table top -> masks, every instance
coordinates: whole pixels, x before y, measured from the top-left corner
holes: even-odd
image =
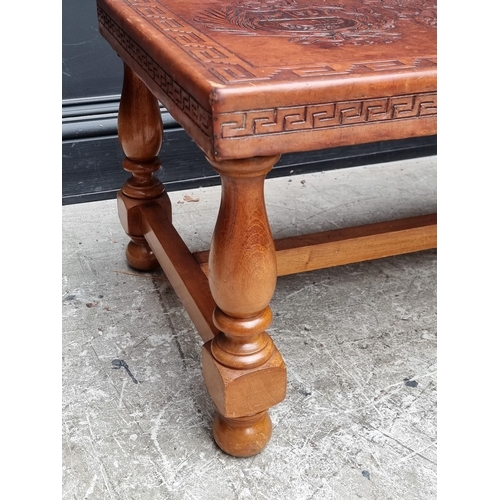
[[[317,149],[334,146],[435,134],[437,113],[436,0],[235,0],[231,2],[216,0],[97,0],[101,32],[118,54],[141,78],[206,153],[214,157],[233,158]]]

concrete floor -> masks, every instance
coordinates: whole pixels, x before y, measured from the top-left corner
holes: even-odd
[[[270,332],[288,367],[288,390],[286,400],[269,411],[275,428],[270,444],[258,457],[237,460],[222,453],[211,439],[213,407],[204,386],[200,366],[201,341],[162,272],[139,274],[127,266],[123,253],[128,240],[119,223],[114,200],[63,207],[63,425],[63,499],[186,500],[190,499],[381,500],[435,500],[437,487],[436,444],[436,251],[429,251],[279,278],[273,303],[274,319]],[[436,157],[421,159],[271,180],[265,186],[272,231],[277,237],[436,212]],[[208,248],[218,208],[219,187],[172,193],[175,225],[193,251]],[[111,365],[114,359],[125,359],[132,375]]]

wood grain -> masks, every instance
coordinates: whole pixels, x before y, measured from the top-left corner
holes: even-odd
[[[143,229],[145,238],[154,253],[171,284],[189,315],[202,339],[206,342],[210,340],[219,332],[213,323],[212,316],[216,305],[210,292],[207,279],[172,224],[169,215],[156,205],[146,205],[141,207]]]
[[[272,322],[272,314],[269,306],[276,284],[276,261],[274,244],[267,216],[264,197],[264,186],[265,176],[279,159],[278,155],[242,160],[219,160],[207,158],[221,176],[222,184],[221,204],[213,235],[209,259],[209,284],[216,306],[213,317],[215,325],[220,331],[203,352],[202,360],[205,383],[220,415],[214,421],[214,435],[219,446],[229,454],[237,456],[250,456],[260,452],[270,439],[271,429],[267,409],[284,399],[286,387],[286,371],[283,360],[266,330]],[[258,418],[254,418],[256,413],[262,413]]]
[[[336,230],[321,232],[275,240],[277,264],[277,275],[281,276],[369,260],[436,248],[437,244],[437,214],[427,215]],[[208,265],[209,251],[201,251],[193,254],[205,274],[208,274]]]

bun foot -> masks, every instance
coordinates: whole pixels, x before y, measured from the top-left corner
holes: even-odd
[[[151,271],[159,267],[159,263],[154,254],[146,242],[146,240],[142,238],[134,238],[135,240],[130,241],[126,249],[126,258],[129,265],[138,270],[143,271]]]
[[[252,416],[237,418],[227,418],[218,413],[214,419],[213,430],[214,438],[219,447],[226,453],[235,457],[250,457],[256,455],[263,450],[270,440],[272,432],[272,424],[267,411],[265,411]]]

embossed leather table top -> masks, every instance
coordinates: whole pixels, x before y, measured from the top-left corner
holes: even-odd
[[[436,4],[435,0],[237,0],[229,2],[189,0],[97,0],[101,32],[118,54],[137,74],[204,151],[214,158],[240,158],[435,134],[437,117]]]

